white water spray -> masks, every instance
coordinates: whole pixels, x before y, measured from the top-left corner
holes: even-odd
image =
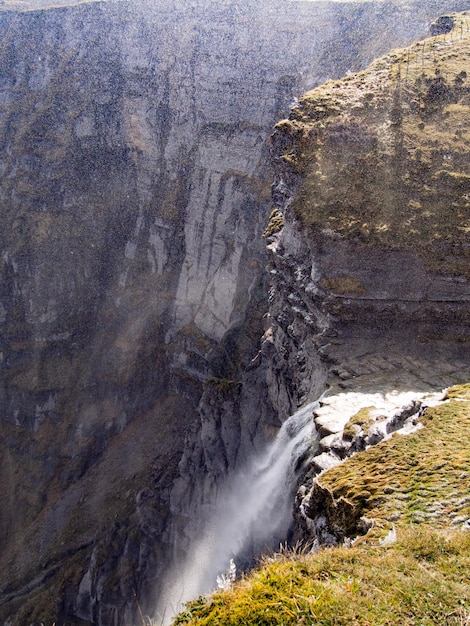
[[[256,459],[237,475],[228,479],[221,496],[216,503],[214,516],[206,522],[204,533],[191,548],[184,563],[170,576],[159,603],[159,618],[167,625],[186,602],[215,588],[217,577],[229,567],[230,559],[235,561],[251,559],[274,547],[285,540],[292,518],[293,495],[296,483],[296,468],[311,443],[314,429],[313,412],[318,406],[318,400],[300,409],[286,420],[275,439],[260,459]]]

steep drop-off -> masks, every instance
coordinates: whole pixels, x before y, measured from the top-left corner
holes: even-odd
[[[290,357],[289,371],[297,387],[305,380],[294,363],[297,355],[327,372],[328,393],[311,415],[317,432],[296,499],[293,541],[299,541],[304,553],[267,556],[256,571],[223,591],[192,602],[174,624],[280,624],[395,624],[463,624],[469,621],[470,497],[469,384],[453,386],[439,394],[432,391],[470,378],[469,269],[468,125],[470,105],[467,71],[470,51],[470,13],[445,16],[432,25],[432,37],[404,50],[397,50],[375,62],[365,71],[327,84],[305,95],[286,121],[278,123],[272,142],[279,175],[274,208],[266,233],[271,254],[270,328],[266,335],[276,354]]]
[[[443,17],[432,26],[434,36],[403,50],[397,50],[375,62],[365,71],[327,84],[305,95],[288,120],[279,123],[274,137],[282,192],[277,211],[273,212],[269,247],[272,253],[272,288],[280,295],[271,304],[272,334],[280,349],[290,354],[305,342],[314,342],[328,376],[329,394],[316,416],[320,454],[314,461],[314,473],[335,464],[370,439],[378,440],[377,426],[382,412],[373,409],[375,400],[414,391],[417,401],[408,409],[408,417],[418,412],[420,395],[470,378],[470,323],[469,312],[470,222],[468,144],[467,128],[470,115],[468,75],[470,21],[467,13]],[[305,516],[311,496],[308,491],[298,500],[301,535],[315,541],[315,526]],[[355,436],[361,435],[363,443],[350,447]]]
[[[433,37],[379,60],[365,72],[327,83],[304,97],[286,121],[278,123],[273,146],[278,156],[278,209],[273,212],[269,247],[272,252],[272,291],[286,296],[273,298],[272,314],[276,339],[295,337],[296,324],[312,341],[312,333],[324,363],[329,366],[330,385],[345,390],[358,386],[363,375],[367,383],[396,380],[408,384],[407,372],[425,385],[468,368],[469,230],[467,123],[469,114],[467,77],[468,47],[466,13],[451,33]],[[291,316],[283,321],[283,311]]]
[[[174,551],[184,552],[197,532],[203,509],[229,469],[245,461],[298,405],[316,395],[325,384],[326,370],[316,350],[315,333],[302,342],[279,347],[281,333],[267,334],[258,355],[267,306],[262,235],[269,210],[271,177],[266,139],[274,122],[285,114],[297,93],[349,70],[357,70],[383,51],[422,36],[443,2],[336,4],[309,2],[208,2],[100,2],[36,11],[13,11],[7,1],[0,12],[1,277],[0,290],[1,357],[0,562],[0,620],[21,624],[45,622],[119,625],[134,621],[138,601],[149,614]],[[337,325],[329,322],[332,310],[322,311],[315,322],[350,338],[335,351],[338,361],[350,352],[352,328],[348,300],[335,295]],[[295,334],[276,312],[284,306],[280,285],[271,292],[274,316],[287,336]],[[333,274],[322,272],[327,280],[343,275],[349,249],[337,250]],[[284,281],[303,274],[297,259],[277,273]],[[445,2],[445,9],[466,8],[466,1]],[[451,279],[450,283],[458,299],[465,284]],[[374,271],[361,278],[367,290]]]

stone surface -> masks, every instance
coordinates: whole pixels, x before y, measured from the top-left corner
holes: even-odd
[[[276,200],[285,225],[270,236],[272,291],[280,295],[271,306],[272,336],[282,338],[284,353],[290,353],[306,338],[318,347],[316,370],[322,367],[330,390],[314,418],[321,438],[318,451],[314,452],[296,503],[297,537],[316,543],[339,541],[360,533],[361,520],[354,519],[347,501],[333,501],[313,477],[326,469],[332,451],[342,459],[379,442],[394,432],[408,433],[419,427],[419,414],[437,398],[430,392],[470,379],[470,321],[467,310],[470,300],[468,231],[469,219],[466,186],[469,174],[461,132],[469,113],[466,67],[469,55],[468,13],[454,17],[453,41],[446,43],[444,34],[378,60],[366,71],[326,85],[305,95],[288,120],[279,123],[272,141],[282,193]],[[292,297],[294,275],[299,286],[294,307]],[[429,131],[439,129],[434,143],[428,143]],[[284,329],[296,327],[295,343]],[[437,82],[443,89],[441,98],[434,90]],[[418,67],[418,49],[423,55]]]
[[[320,454],[312,457],[311,463],[313,468],[316,472],[320,473],[334,467],[340,463],[340,459],[335,455],[328,452],[324,452]]]
[[[151,612],[170,559],[185,551],[225,474],[264,446],[290,412],[322,391],[327,375],[326,359],[334,359],[343,385],[373,369],[381,377],[400,351],[392,348],[378,364],[369,355],[391,308],[388,299],[380,302],[381,317],[367,337],[357,337],[351,323],[354,306],[336,297],[325,307],[319,280],[352,264],[356,280],[369,281],[371,293],[382,289],[382,279],[374,281],[373,268],[378,259],[386,271],[421,273],[407,255],[377,254],[367,262],[350,241],[322,253],[289,222],[279,240],[272,240],[270,318],[264,271],[266,260],[262,234],[272,207],[268,139],[273,125],[305,89],[364,66],[376,55],[421,36],[444,5],[417,0],[398,10],[394,3],[353,3],[190,1],[73,3],[59,9],[40,3],[44,10],[16,12],[9,0],[0,3],[1,264],[0,299],[1,423],[0,490],[7,505],[0,508],[0,567],[9,574],[0,581],[0,621],[17,623],[87,623],[114,626],[136,622],[138,599],[144,612]],[[415,283],[437,298],[458,298],[462,288],[457,281],[434,275],[434,280]],[[415,312],[414,294],[396,279],[391,298],[403,289],[413,302],[398,305]],[[289,202],[289,182],[276,181],[274,197]],[[421,359],[410,351],[407,371],[421,371]],[[446,10],[465,6],[464,0],[447,1]],[[366,302],[360,311],[363,322],[369,314]],[[330,323],[337,306],[339,324]]]

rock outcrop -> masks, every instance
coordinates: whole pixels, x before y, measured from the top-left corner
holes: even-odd
[[[352,454],[376,443],[418,414],[421,395],[470,378],[470,252],[468,234],[470,226],[469,177],[466,128],[470,113],[467,68],[470,51],[470,21],[468,13],[441,18],[431,32],[434,36],[403,50],[397,50],[372,64],[366,71],[329,83],[305,95],[288,120],[278,123],[273,142],[279,171],[278,226],[270,235],[272,289],[278,295],[271,308],[272,332],[284,354],[307,354],[306,344],[314,345],[313,368],[324,370],[331,397],[315,417],[320,441],[305,485],[300,490],[297,503],[298,535],[309,541],[335,542],[360,531],[346,527],[352,511],[339,510],[335,531],[326,518],[328,494],[312,476],[337,465]],[[380,408],[385,399],[397,402],[404,392],[411,403],[386,421]]]
[[[229,623],[235,626],[256,626],[261,623],[281,623],[292,626],[303,623],[329,623],[366,625],[385,623],[412,626],[419,623],[456,625],[467,619],[469,613],[467,572],[470,553],[470,459],[468,443],[470,435],[470,384],[449,388],[444,400],[434,407],[430,407],[422,417],[422,428],[406,436],[397,435],[356,455],[318,478],[305,504],[312,520],[320,521],[320,513],[329,528],[338,534],[331,536],[334,541],[346,537],[344,544],[323,550],[293,550],[266,556],[257,568],[231,587],[193,600],[178,617],[177,625]]]
[[[420,344],[434,360],[456,343],[434,341],[442,311],[449,316],[448,337],[461,325],[464,277],[425,271],[420,288],[428,293],[429,307],[425,310],[400,280],[384,299],[375,297],[383,279],[374,276],[374,267],[421,270],[414,252],[369,247],[372,256],[357,253],[368,243],[332,235],[335,249],[314,250],[319,269],[312,271],[313,248],[320,240],[303,239],[291,221],[285,224],[272,269],[271,312],[277,327],[266,331],[265,251],[262,238],[270,208],[271,175],[267,142],[273,124],[286,114],[296,95],[313,85],[362,67],[379,54],[420,37],[444,5],[440,2],[383,3],[243,2],[200,0],[173,2],[73,2],[59,9],[43,2],[16,3],[6,0],[0,5],[1,279],[0,284],[1,436],[0,485],[4,503],[0,510],[0,567],[5,574],[0,584],[0,621],[21,625],[35,623],[118,625],[132,622],[139,609],[151,613],[160,582],[174,551],[182,551],[197,531],[202,502],[217,490],[221,477],[263,445],[294,407],[317,395],[326,381],[326,359],[336,359],[338,381],[373,365],[362,348],[375,342],[397,307],[405,308],[409,319],[423,319],[429,344]],[[444,167],[438,176],[444,195],[466,183]],[[354,314],[364,323],[378,310],[380,314],[366,336],[355,340]],[[400,349],[414,331],[410,326],[393,334]],[[411,371],[422,363],[411,349],[403,358]],[[441,106],[438,83],[423,107]],[[289,197],[290,178],[276,185],[276,197]],[[466,8],[465,0],[448,0],[445,9]],[[351,291],[367,291],[367,298],[350,300]],[[448,253],[444,239],[439,260]]]

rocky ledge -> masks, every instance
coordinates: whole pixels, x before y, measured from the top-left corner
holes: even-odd
[[[354,455],[391,438],[395,434],[406,436],[423,428],[422,418],[430,407],[441,406],[446,400],[446,392],[417,394],[411,391],[395,391],[386,393],[345,392],[324,399],[314,413],[317,441],[309,462],[308,473],[297,493],[295,506],[296,528],[296,539],[317,548],[321,545],[336,545],[367,533],[373,525],[373,521],[355,514],[355,506],[343,499],[338,503],[334,498],[330,489],[324,487],[321,480],[323,473],[338,466]]]
[[[332,496],[334,481],[325,488],[322,477],[345,459],[387,438],[396,430],[411,432],[427,414],[425,407],[434,404],[441,388],[470,380],[470,272],[470,210],[468,156],[469,83],[466,70],[470,54],[469,13],[447,15],[431,26],[432,37],[379,59],[366,70],[326,84],[306,94],[287,119],[277,125],[272,144],[278,175],[274,191],[275,207],[265,234],[271,255],[271,283],[270,334],[279,359],[288,364],[289,382],[301,403],[311,398],[323,377],[330,392],[315,416],[318,437],[296,505],[297,537],[309,542],[334,543],[367,531],[371,525],[354,512],[345,498]]]

